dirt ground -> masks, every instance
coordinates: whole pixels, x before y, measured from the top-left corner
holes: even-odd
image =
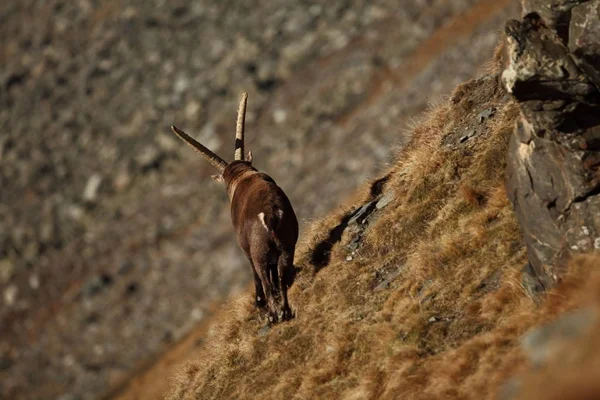
[[[209,179],[210,166],[174,138],[167,127],[175,123],[227,159],[232,158],[236,106],[241,91],[249,92],[247,140],[258,168],[266,171],[287,191],[303,226],[337,207],[359,184],[374,176],[407,139],[407,126],[431,103],[440,100],[457,84],[475,75],[482,63],[490,58],[504,20],[518,12],[516,1],[452,1],[343,1],[303,4],[283,0],[250,6],[231,2],[208,2],[119,0],[62,2],[25,0],[0,3],[0,293],[0,397],[19,399],[92,399],[119,394],[133,398],[159,398],[173,365],[193,356],[209,319],[226,296],[245,289],[252,275],[233,238],[224,190]],[[136,384],[152,375],[157,386]]]

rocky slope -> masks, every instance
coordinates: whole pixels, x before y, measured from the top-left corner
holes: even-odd
[[[475,72],[490,55],[502,23],[518,9],[508,1],[412,1],[408,3],[347,1],[300,4],[282,0],[249,7],[232,2],[195,3],[178,0],[26,1],[0,3],[0,127],[0,292],[0,397],[8,398],[95,399],[129,378],[130,374],[202,321],[223,297],[244,286],[251,276],[231,236],[225,194],[208,180],[209,169],[169,134],[168,125],[176,123],[225,156],[229,153],[238,92],[249,91],[248,140],[258,166],[265,169],[286,189],[303,222],[323,215],[391,158],[392,148],[406,143],[409,120]]]
[[[506,37],[484,75],[458,86],[449,100],[432,109],[412,130],[412,139],[398,154],[391,167],[369,183],[340,210],[312,225],[297,253],[300,272],[289,296],[298,311],[294,320],[271,326],[254,310],[250,294],[235,297],[216,318],[198,355],[177,374],[168,399],[272,398],[419,399],[595,399],[600,397],[598,335],[600,328],[600,255],[597,244],[599,207],[598,119],[600,92],[598,85],[600,51],[594,38],[600,29],[600,1],[545,0],[525,0],[523,18],[506,23]]]

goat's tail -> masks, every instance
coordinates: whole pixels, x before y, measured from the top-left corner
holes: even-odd
[[[262,212],[257,215],[262,225],[269,234],[276,245],[280,251],[282,250],[280,241],[276,234],[279,227],[283,218],[283,210],[276,208],[270,212],[266,213]]]

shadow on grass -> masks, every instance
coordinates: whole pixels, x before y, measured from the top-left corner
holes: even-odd
[[[345,214],[338,225],[331,229],[327,238],[316,245],[311,254],[311,262],[314,267],[315,273],[317,273],[323,268],[329,265],[333,246],[340,241],[344,231],[348,225],[350,220],[368,204],[374,202],[382,193],[385,185],[390,178],[390,173],[372,183],[370,190],[370,198],[363,206]],[[374,204],[369,209],[368,214],[374,210]]]

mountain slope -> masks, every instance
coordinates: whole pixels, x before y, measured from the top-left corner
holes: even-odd
[[[508,139],[517,113],[515,105],[499,86],[496,65],[493,72],[458,87],[449,102],[432,110],[414,128],[412,142],[398,154],[397,161],[383,177],[368,184],[349,206],[313,225],[298,253],[297,263],[301,272],[289,296],[298,316],[292,321],[268,329],[252,307],[249,294],[232,302],[211,331],[203,355],[180,374],[169,399],[200,398],[283,398],[293,392],[299,398],[323,398],[343,395],[350,398],[389,397],[420,394],[465,396],[470,390],[484,391],[489,382],[475,378],[497,364],[515,345],[515,334],[526,327],[516,325],[511,317],[533,306],[533,299],[520,287],[518,273],[526,259],[517,224],[502,188]],[[356,210],[366,211],[355,220]]]
[[[598,264],[595,258],[578,258],[564,284],[544,298],[537,298],[522,282],[521,270],[526,261],[524,245],[503,185],[508,141],[518,114],[516,105],[498,84],[498,72],[501,68],[501,50],[485,75],[457,87],[449,101],[433,109],[413,128],[413,139],[397,156],[396,161],[382,177],[366,185],[348,205],[312,226],[297,254],[298,278],[289,295],[296,314],[295,320],[268,328],[252,306],[250,293],[231,301],[212,326],[200,357],[182,368],[167,399],[270,398],[374,398],[494,398],[508,377],[527,366],[525,354],[519,345],[521,336],[530,328],[577,304],[590,290],[581,290]]]
[[[245,287],[252,275],[234,239],[225,192],[209,179],[210,167],[174,137],[168,127],[175,123],[227,159],[231,156],[236,105],[240,91],[249,91],[248,142],[258,167],[267,171],[289,195],[303,226],[324,215],[389,160],[394,146],[405,142],[405,123],[470,75],[488,58],[504,20],[519,11],[515,1],[462,0],[448,1],[342,0],[305,3],[284,0],[247,4],[231,1],[152,0],[64,1],[26,0],[0,3],[0,34],[7,42],[0,49],[0,119],[4,127],[0,138],[0,397],[19,399],[73,397],[86,400],[113,393],[154,362],[211,316],[214,305]],[[153,390],[137,398],[158,398],[164,391]]]

